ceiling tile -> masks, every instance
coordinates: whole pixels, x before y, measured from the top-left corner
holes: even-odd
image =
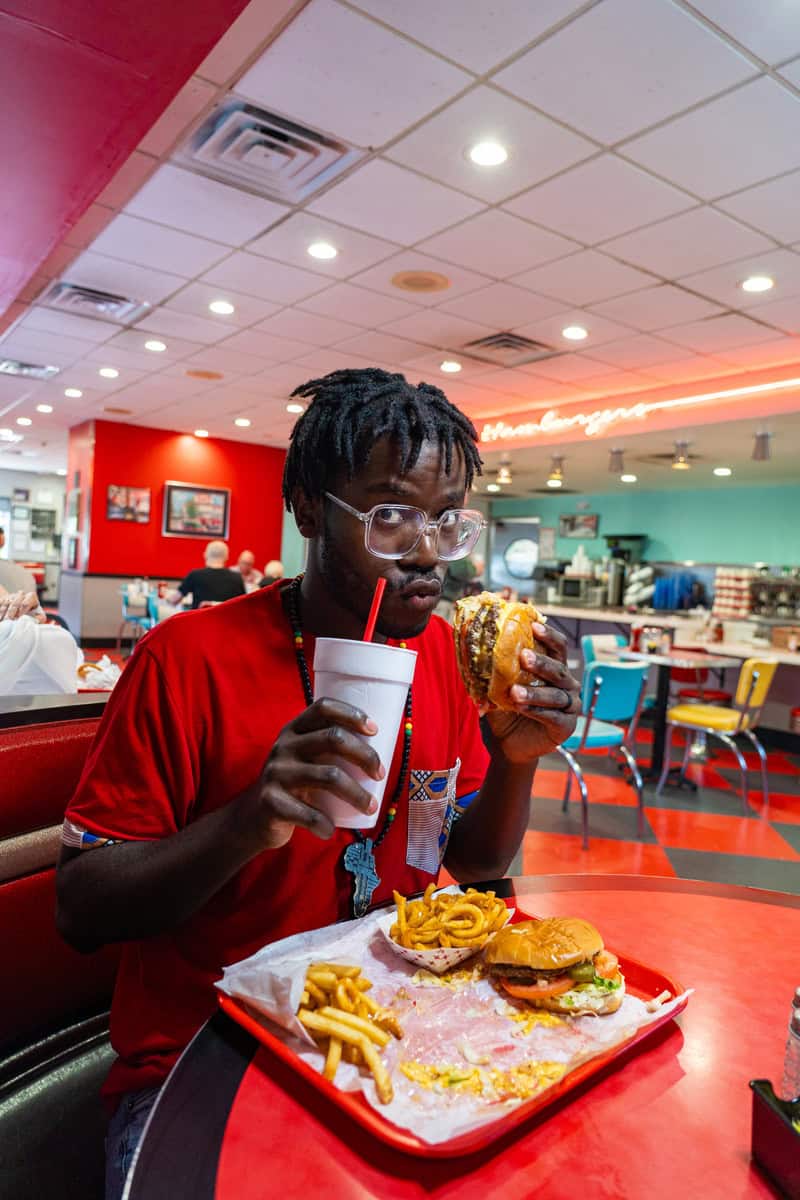
[[[560,302],[537,295],[523,288],[507,283],[496,283],[462,297],[445,302],[442,306],[446,311],[491,327],[494,331],[516,328],[525,322],[557,312],[563,307]]]
[[[680,360],[667,363],[650,365],[646,369],[647,376],[655,382],[672,383],[679,383],[695,381],[724,374],[726,370],[726,366],[720,359],[696,354],[689,354],[685,352],[684,357]]]
[[[238,82],[236,92],[256,102],[363,147],[382,145],[463,89],[470,81],[470,76],[361,15],[328,0],[312,0]]]
[[[768,239],[708,207],[701,207],[604,243],[603,249],[619,258],[669,279],[773,248]]]
[[[186,281],[182,277],[86,251],[73,262],[63,277],[68,282],[118,294],[155,306],[184,285]]]
[[[799,58],[781,68],[779,74],[796,87],[800,88],[800,58]],[[793,0],[790,1],[793,8]]]
[[[250,0],[197,69],[197,74],[219,85],[224,84],[241,71],[242,64],[263,43],[270,39],[277,27],[289,16],[296,5],[296,0]]]
[[[793,334],[800,334],[800,297],[796,293],[792,298],[779,299],[763,304],[759,307],[757,315],[759,320],[763,321],[787,333]]]
[[[187,127],[215,97],[216,88],[203,80],[193,76],[187,81],[154,124],[139,143],[138,149],[147,153],[160,156],[169,152],[179,137],[182,137]]]
[[[232,327],[213,320],[209,314],[208,318],[183,313],[162,306],[149,313],[137,323],[136,328],[158,335],[164,339],[174,337],[186,339],[203,344],[213,344],[227,337],[232,331]]]
[[[558,350],[568,350],[574,344],[563,338],[561,330],[571,325],[581,325],[587,329],[589,336],[581,345],[591,355],[595,346],[635,335],[624,326],[583,310],[573,308],[517,326],[516,331],[522,335],[544,343]]]
[[[771,78],[759,78],[625,145],[624,154],[707,200],[736,191],[800,165],[800,100]]]
[[[205,274],[199,282],[215,284],[225,288],[229,287],[270,301],[292,304],[323,289],[327,285],[321,277],[308,271],[244,252],[237,252]]]
[[[682,277],[680,281],[683,286],[707,296],[730,308],[745,309],[758,308],[758,318],[762,320],[761,309],[772,301],[800,293],[800,255],[782,249],[773,251],[701,272]],[[775,278],[776,287],[769,292],[755,293],[744,292],[738,285],[750,275],[766,275]]]
[[[518,51],[581,6],[585,0],[538,0],[532,5],[529,0],[489,0],[476,4],[464,4],[463,0],[439,0],[432,6],[428,0],[405,0],[399,5],[396,0],[357,0],[357,7],[480,75]]]
[[[259,323],[255,329],[275,337],[284,337],[294,339],[309,346],[327,346],[362,332],[362,328],[355,324],[296,309],[287,308],[278,314]]]
[[[224,342],[221,348],[227,351],[241,351],[246,354],[261,357],[272,363],[289,362],[310,352],[311,347],[307,343],[270,335],[253,329],[236,332]]]
[[[755,68],[742,56],[668,0],[606,0],[585,13],[495,76],[494,82],[600,142],[614,143],[755,74]]]
[[[249,385],[257,385],[263,394],[287,398],[300,385],[308,378],[307,370],[296,363],[275,365],[268,367],[262,372],[244,381]]]
[[[121,326],[110,322],[82,317],[70,313],[46,308],[42,306],[33,306],[15,328],[44,333],[52,333],[96,343],[102,343],[118,332]]]
[[[419,357],[426,352],[427,347],[423,344],[394,336],[380,330],[372,332],[365,332],[341,342],[336,348],[340,353],[351,353],[367,358],[373,358],[380,362],[401,364]]]
[[[483,207],[479,202],[389,162],[377,159],[360,168],[308,206],[312,211],[335,220],[349,223],[371,234],[405,245],[410,245],[478,212]]]
[[[673,344],[648,334],[642,334],[599,346],[593,352],[598,361],[625,369],[640,369],[655,365],[682,360],[685,356],[685,347]]]
[[[604,299],[645,287],[652,282],[652,277],[619,262],[598,251],[586,250],[515,276],[513,281],[517,284],[572,305],[592,304]]]
[[[158,169],[125,207],[129,214],[175,227],[185,232],[222,242],[229,246],[238,246],[263,232],[289,211],[287,207],[170,164],[165,164]]]
[[[141,365],[142,370],[158,372],[168,365],[194,352],[200,348],[197,342],[175,336],[165,338],[166,350],[159,352],[148,351],[145,347],[145,343],[152,338],[153,334],[139,327],[123,330],[108,342],[93,351],[91,357],[96,360],[112,358],[112,365],[121,365],[116,361],[120,351],[124,352],[127,360],[134,366]],[[132,355],[140,360],[140,364],[133,361]]]
[[[717,207],[746,222],[779,241],[789,243],[800,239],[800,170],[779,178],[747,189],[717,202]]]
[[[135,263],[158,270],[165,270],[190,278],[206,270],[229,253],[228,247],[148,221],[120,214],[99,235],[92,244],[92,252]]]
[[[607,365],[584,353],[566,352],[556,356],[522,366],[519,370],[537,377],[574,384],[581,384],[586,380],[590,380],[607,371]]]
[[[260,254],[334,278],[347,278],[395,254],[399,247],[393,243],[376,238],[306,212],[298,212],[247,246],[249,252]],[[319,241],[327,241],[339,251],[335,258],[328,260],[315,259],[307,253],[309,245]]]
[[[0,351],[3,356],[43,365],[57,366],[62,368],[71,364],[82,358],[93,349],[94,344],[81,339],[63,336],[52,333],[44,333],[18,327],[0,338]],[[28,381],[29,389],[32,384]]]
[[[683,193],[612,154],[604,154],[590,162],[581,164],[508,202],[504,207],[517,215],[537,222],[586,244],[593,244],[692,207],[697,203]],[[587,205],[586,196],[592,196],[592,203]]]
[[[752,346],[727,348],[719,351],[718,358],[731,365],[742,368],[757,367],[765,368],[777,364],[800,361],[800,339],[796,336],[787,336]],[[796,466],[796,442],[795,444],[795,468]]]
[[[365,288],[346,283],[339,283],[302,302],[299,306],[302,310],[352,322],[364,326],[379,325],[416,312],[416,305],[389,295],[384,296]]]
[[[718,27],[769,64],[784,61],[791,56],[800,53],[800,27],[795,0],[758,0],[757,5],[751,0],[692,0],[694,8]]]
[[[592,311],[635,328],[648,332],[718,314],[723,310],[717,305],[671,284],[662,284],[644,289],[592,305]]]
[[[444,183],[490,203],[496,203],[595,153],[594,145],[512,98],[490,87],[484,86],[471,91],[428,120],[386,152],[388,157]],[[509,156],[505,163],[493,168],[480,167],[471,162],[466,151],[477,142],[498,141],[507,149]]]
[[[141,344],[117,343],[113,347],[109,342],[103,346],[94,348],[85,355],[86,364],[93,364],[96,370],[102,367],[114,367],[121,373],[114,382],[118,388],[126,387],[132,381],[127,372],[132,372],[139,377],[158,371],[159,364],[156,360],[156,356],[144,350]]]
[[[327,348],[313,352],[294,363],[298,369],[298,378],[301,383],[305,379],[317,378],[334,371],[362,366],[369,367],[377,365],[371,355],[361,358],[353,352],[344,352],[336,348]]]
[[[485,374],[496,369],[495,365],[481,362],[462,353],[458,355],[462,369],[457,375],[441,372],[441,364],[445,357],[451,357],[451,352],[440,349],[430,351],[404,364],[404,372],[408,378],[412,377],[436,384],[452,399],[453,389],[465,381],[479,387],[480,378]]]
[[[522,270],[563,256],[578,248],[576,243],[532,225],[507,213],[492,208],[422,243],[419,248],[461,266],[482,272],[486,276],[503,279]]]
[[[382,326],[382,331],[435,346],[455,348],[494,332],[492,327],[466,320],[440,309],[427,309]]]
[[[265,356],[257,356],[247,351],[231,348],[224,344],[202,349],[185,361],[183,365],[185,369],[201,369],[221,372],[225,377],[233,377],[254,375],[264,370],[268,360]]]
[[[223,328],[246,326],[263,319],[279,311],[280,305],[229,289],[201,282],[192,282],[173,295],[166,303],[166,308],[196,316],[211,319]],[[212,314],[208,307],[211,302],[218,299],[225,300],[234,305],[235,311],[229,315]]]
[[[355,277],[353,282],[392,297],[408,297],[415,307],[424,306],[433,307],[483,286],[489,282],[487,278],[438,258],[432,257],[419,250],[407,250]],[[433,272],[444,276],[450,280],[450,285],[446,290],[427,293],[423,292],[417,293],[398,289],[391,281],[397,274],[408,271]],[[377,318],[364,324],[384,324]]]
[[[702,353],[717,354],[727,349],[775,339],[775,331],[743,315],[737,314],[727,314],[720,316],[673,327],[668,332],[669,340],[675,343]]]

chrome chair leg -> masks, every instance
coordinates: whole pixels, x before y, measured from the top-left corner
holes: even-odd
[[[625,759],[630,769],[633,781],[633,785],[636,792],[638,803],[638,834],[639,840],[643,840],[644,824],[644,808],[643,781],[634,757],[626,745],[623,743],[619,746],[619,750]]]
[[[745,813],[749,815],[751,811],[748,802],[747,765],[745,760],[739,748],[733,738],[727,734],[719,732],[714,733],[732,752],[735,756],[739,765],[742,783],[742,802]]]
[[[572,769],[568,766],[566,777],[566,784],[562,804],[562,812],[566,813],[568,810],[572,780]]]
[[[753,745],[759,755],[762,781],[763,807],[762,815],[766,818],[768,814],[769,796],[768,778],[767,757],[763,746],[751,730],[746,729],[741,731]]]
[[[667,722],[666,729],[666,738],[665,743],[662,769],[656,789],[656,796],[661,794],[669,773],[671,762],[671,752],[674,727],[671,722]]]
[[[588,832],[588,793],[582,771],[577,761],[569,751],[565,750],[563,746],[558,746],[558,751],[567,762],[570,775],[574,775],[581,795],[582,811],[582,848],[587,851],[589,847]]]
[[[694,735],[693,731],[689,729],[685,729],[686,742],[680,770],[680,776],[682,780],[686,778],[686,772],[689,762],[690,755],[694,740]]]

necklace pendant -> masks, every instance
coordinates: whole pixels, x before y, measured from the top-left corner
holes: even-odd
[[[365,838],[348,845],[343,860],[344,866],[353,876],[353,893],[352,904],[354,917],[362,917],[367,912],[374,892],[381,880],[377,873],[372,839]]]

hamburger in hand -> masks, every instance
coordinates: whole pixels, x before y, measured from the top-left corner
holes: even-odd
[[[600,933],[590,922],[579,918],[555,917],[536,921],[525,921],[510,925],[498,932],[485,948],[485,959],[490,973],[511,996],[526,1001],[535,1007],[572,1015],[612,1013],[620,1007],[625,991],[625,983],[616,956],[606,950]]]
[[[548,651],[535,642],[532,626],[536,621],[541,623],[545,620],[531,604],[510,602],[489,591],[460,599],[455,606],[454,631],[457,662],[468,693],[482,711],[493,708],[518,711],[509,693],[514,684],[529,685],[535,677],[523,669],[520,662],[520,651],[524,649]]]

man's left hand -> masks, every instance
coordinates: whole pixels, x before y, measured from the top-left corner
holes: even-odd
[[[562,634],[550,627],[536,623],[533,627],[537,641],[548,653],[525,650],[520,651],[520,661],[524,669],[534,675],[537,682],[526,686],[514,685],[510,695],[515,704],[515,712],[494,710],[487,713],[487,720],[495,741],[507,759],[517,763],[531,762],[544,754],[552,752],[574,732],[581,708],[580,685],[567,668],[566,639]]]

